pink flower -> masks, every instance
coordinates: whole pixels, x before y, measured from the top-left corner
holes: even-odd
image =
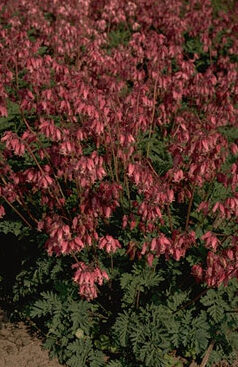
[[[216,236],[212,234],[212,232],[208,231],[210,232],[207,232],[200,238],[205,241],[206,245],[206,247],[212,249],[216,251],[217,247],[218,246],[220,242]]]
[[[0,218],[4,218],[3,217],[5,214],[5,210],[3,206],[1,204],[0,206]]]
[[[154,255],[150,253],[147,255],[147,262],[150,267],[151,267],[153,263]]]
[[[72,268],[76,268],[77,269],[73,278],[75,282],[79,284],[79,291],[80,295],[84,297],[89,301],[97,297],[97,288],[95,283],[102,285],[104,279],[109,280],[108,274],[97,267],[96,268],[92,268],[88,266],[82,262],[72,265]]]
[[[201,266],[199,265],[193,265],[192,269],[192,273],[198,281],[201,281],[203,276],[203,270]]]
[[[118,248],[121,248],[121,246],[118,240],[114,239],[112,236],[108,235],[105,235],[107,236],[103,237],[99,240],[99,244],[98,248],[100,249],[104,249],[109,253],[115,253]]]

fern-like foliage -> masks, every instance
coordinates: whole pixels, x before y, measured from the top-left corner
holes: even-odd
[[[238,322],[238,315],[237,311],[238,307],[238,300],[237,296],[238,292],[238,283],[237,279],[234,279],[229,282],[228,286],[222,286],[217,289],[211,289],[201,298],[201,302],[209,316],[209,320],[210,332],[213,333],[213,338],[215,342],[213,351],[210,356],[209,363],[211,365],[224,358],[228,360],[232,363],[237,354],[233,352],[238,350],[238,340],[237,336]]]
[[[59,314],[62,310],[62,304],[58,296],[52,292],[48,291],[47,292],[43,292],[41,293],[42,299],[36,301],[30,313],[31,317],[40,317],[45,316],[49,314],[51,315],[55,314]]]
[[[14,235],[20,239],[25,235],[29,233],[29,228],[25,227],[24,226],[20,221],[5,220],[1,220],[0,223],[0,233],[2,233],[6,235],[10,233]]]
[[[95,350],[94,351],[92,342],[89,337],[86,337],[86,338],[78,340],[70,344],[67,348],[67,350],[71,356],[67,361],[67,365],[71,367],[100,367],[105,366],[105,355],[100,351]]]
[[[129,339],[129,329],[131,326],[131,316],[129,312],[125,312],[124,310],[124,313],[119,314],[117,318],[115,325],[114,323],[113,331],[115,331],[115,335],[117,339],[118,341],[119,339],[119,345],[123,346],[121,347],[126,347],[127,344]]]
[[[114,360],[110,362],[109,361],[108,367],[122,367],[122,365],[120,361],[118,360]]]
[[[132,304],[136,301],[136,297],[138,292],[143,293],[150,289],[159,285],[164,279],[161,273],[156,273],[152,268],[148,267],[143,267],[139,265],[134,265],[131,273],[123,273],[120,279],[121,287],[124,293],[122,300],[123,303],[128,304]]]

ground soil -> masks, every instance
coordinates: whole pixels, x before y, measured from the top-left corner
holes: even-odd
[[[40,340],[30,332],[30,330],[25,324],[21,322],[12,324],[8,321],[5,313],[0,309],[0,367],[63,367],[55,360],[50,360],[49,356],[46,350],[43,350],[41,344]]]

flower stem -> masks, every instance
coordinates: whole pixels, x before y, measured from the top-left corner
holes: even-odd
[[[193,201],[195,189],[195,185],[194,183],[192,190],[191,196],[188,207],[187,215],[186,220],[185,231],[189,230],[188,229],[189,222],[191,211],[191,209]]]
[[[3,194],[2,197],[7,203],[16,213],[23,221],[30,229],[33,229],[32,225],[28,222],[25,218],[9,201]]]

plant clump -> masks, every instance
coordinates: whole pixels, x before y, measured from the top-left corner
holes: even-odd
[[[90,322],[83,328],[81,321],[70,324],[77,297],[65,278],[63,286],[72,290],[61,298],[45,290],[42,301],[38,300],[32,312],[33,317],[51,315],[55,326],[50,329],[58,341],[67,328],[74,337],[65,337],[64,345],[70,349],[59,357],[70,366],[103,366],[107,361],[101,351],[108,351],[109,366],[179,366],[190,361],[204,359],[211,342],[210,363],[233,352],[230,339],[237,324],[237,316],[228,310],[237,289],[238,265],[238,122],[238,24],[238,3],[219,2],[207,0],[145,0],[132,1],[56,0],[7,0],[0,4],[0,218],[15,213],[36,237],[41,233],[44,248],[57,262],[62,257],[68,267],[67,274],[77,285],[82,307],[88,307],[84,314],[93,313],[90,305],[100,301],[109,312],[101,317],[106,318],[113,341],[100,338]],[[133,350],[131,359],[126,357],[130,344]],[[67,313],[67,326],[62,323],[63,312]],[[61,322],[63,326],[60,332],[54,327]],[[56,352],[52,337],[49,346]]]

